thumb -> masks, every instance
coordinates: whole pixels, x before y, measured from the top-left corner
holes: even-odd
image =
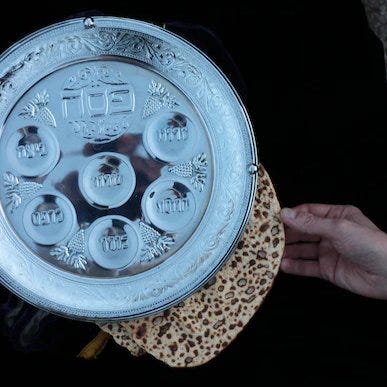
[[[334,239],[337,235],[337,221],[333,219],[319,217],[309,212],[298,212],[292,209],[288,208],[283,208],[281,211],[281,218],[284,223],[294,229],[305,234],[310,235],[316,235],[328,238]]]

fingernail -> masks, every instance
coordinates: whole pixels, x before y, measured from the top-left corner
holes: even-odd
[[[281,218],[286,218],[291,219],[295,218],[295,211],[289,208],[283,208],[281,211]]]

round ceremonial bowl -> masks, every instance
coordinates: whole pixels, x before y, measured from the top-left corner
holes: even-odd
[[[128,319],[152,314],[176,304],[203,286],[230,256],[248,221],[256,187],[257,155],[251,125],[246,112],[235,91],[220,70],[202,53],[188,42],[162,28],[143,22],[113,16],[68,20],[43,29],[18,42],[0,56],[0,179],[0,280],[10,290],[33,305],[67,317],[93,321]]]

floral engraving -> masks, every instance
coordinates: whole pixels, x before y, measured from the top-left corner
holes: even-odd
[[[120,119],[103,118],[96,120],[72,120],[68,121],[68,123],[72,129],[74,134],[78,135],[87,140],[97,143],[105,143],[110,141],[116,138],[129,129],[129,125],[128,120]]]
[[[107,66],[88,66],[80,69],[77,74],[70,77],[65,83],[61,94],[62,100],[62,110],[63,118],[72,129],[75,134],[91,142],[98,143],[104,143],[109,142],[119,137],[129,128],[131,120],[131,115],[134,110],[135,104],[135,100],[134,91],[130,84],[122,79],[121,73],[115,69]]]
[[[134,32],[115,31],[107,30],[102,28],[93,33],[85,35],[79,38],[79,44],[84,46],[88,49],[93,52],[116,51],[122,54],[143,54],[149,61],[156,60],[163,66],[169,66],[175,61],[175,54],[171,47],[160,40],[143,35],[140,35]]]
[[[121,79],[121,73],[114,70],[106,66],[102,66],[98,67],[86,67],[80,70],[77,75],[70,77],[65,84],[64,89],[67,90],[77,90],[81,89],[85,87],[98,87],[103,84],[110,85],[125,85],[128,83]]]
[[[149,96],[146,101],[143,109],[142,118],[147,118],[156,113],[162,108],[173,109],[179,105],[176,101],[175,96],[171,95],[168,90],[161,83],[151,80],[148,89]]]
[[[142,250],[141,262],[149,262],[161,256],[168,251],[174,243],[173,237],[168,234],[162,235],[152,227],[141,221],[139,225],[140,229],[140,234],[143,241],[146,247]]]
[[[198,67],[188,60],[174,47],[154,37],[134,32],[114,31],[103,28],[98,28],[92,32],[88,31],[81,35],[66,36],[56,41],[47,43],[38,47],[24,56],[21,60],[9,69],[4,75],[0,76],[0,102],[7,101],[8,95],[16,90],[17,84],[14,78],[16,74],[24,71],[27,78],[30,67],[38,61],[46,63],[52,62],[59,58],[73,56],[85,50],[95,53],[102,53],[116,54],[134,58],[149,62],[155,62],[179,79],[184,80],[187,85],[196,90],[196,95],[202,102],[210,113],[213,109],[223,110],[222,97],[219,91],[211,85]]]
[[[78,270],[86,270],[87,264],[88,262],[84,254],[85,252],[85,233],[83,229],[81,229],[74,235],[67,245],[61,245],[58,247],[53,248],[50,252],[50,255],[54,257],[59,261]]]
[[[44,90],[41,92],[36,94],[36,96],[31,100],[24,107],[19,115],[25,118],[29,118],[33,119],[38,122],[42,123],[48,126],[55,128],[56,126],[56,121],[54,116],[50,110],[47,106],[49,102],[49,96],[48,91]]]
[[[23,201],[34,196],[44,185],[38,183],[26,181],[21,181],[18,177],[14,176],[11,172],[6,172],[3,176],[3,182],[5,189],[5,194],[7,202],[6,204],[12,214],[20,205]]]
[[[168,170],[169,172],[181,177],[190,178],[191,183],[193,187],[201,192],[203,190],[206,183],[207,175],[207,161],[205,153],[200,153],[191,160],[174,165],[169,167]]]

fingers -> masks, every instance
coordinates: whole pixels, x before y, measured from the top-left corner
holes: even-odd
[[[309,235],[325,237],[333,239],[336,238],[338,229],[336,219],[325,218],[317,216],[312,213],[308,212],[300,212],[299,210],[295,210],[284,208],[281,212],[281,217],[284,223],[292,229],[304,234]]]
[[[319,217],[338,218],[347,218],[357,214],[362,214],[360,210],[356,207],[351,205],[337,205],[325,204],[309,203],[305,203],[307,204],[302,204],[295,207],[292,209],[298,212],[308,212],[313,214]]]
[[[306,212],[311,213],[319,217],[326,217],[330,210],[334,207],[340,207],[338,206],[337,206],[326,204],[309,203],[305,203],[294,207],[292,209],[298,212]]]
[[[301,232],[295,229],[289,227],[285,227],[285,230],[286,244],[290,244],[298,242],[317,242],[321,240],[321,238],[317,235],[309,235]]]
[[[318,261],[310,260],[301,260],[284,258],[281,262],[281,266],[280,267],[282,271],[289,274],[305,276],[311,277],[322,278],[321,276],[320,269]]]
[[[318,244],[316,243],[297,243],[299,244],[287,245],[285,248],[283,258],[288,259],[297,259],[301,258],[306,259],[318,259]]]

